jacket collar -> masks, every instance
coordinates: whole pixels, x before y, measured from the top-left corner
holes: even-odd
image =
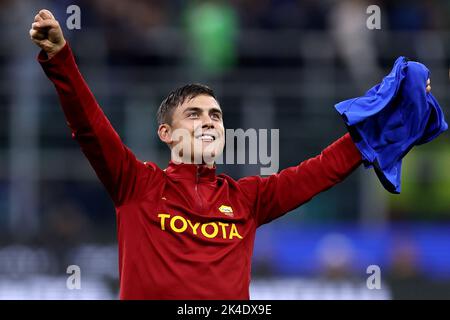
[[[205,164],[196,164],[176,163],[171,160],[168,166],[165,170],[167,174],[175,178],[183,179],[187,179],[193,181],[193,182],[197,181],[207,181],[214,182],[216,179],[216,166],[210,168]]]

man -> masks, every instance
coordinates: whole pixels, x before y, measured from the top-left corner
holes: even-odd
[[[236,181],[226,175],[216,175],[214,161],[222,152],[224,144],[224,128],[221,108],[211,89],[202,85],[188,85],[173,91],[162,103],[158,111],[158,136],[172,151],[171,161],[164,171],[151,162],[140,162],[122,142],[101,110],[76,66],[71,50],[64,38],[59,24],[48,10],[41,10],[36,16],[30,32],[31,38],[41,49],[38,59],[50,80],[54,83],[73,138],[77,140],[96,173],[112,198],[116,209],[119,249],[120,299],[249,299],[251,259],[256,228],[277,218],[308,201],[314,196],[340,182],[361,164],[361,156],[348,133],[336,141],[318,156],[265,178],[251,176]]]

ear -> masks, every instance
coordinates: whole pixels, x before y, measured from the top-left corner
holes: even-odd
[[[158,135],[161,141],[169,145],[169,146],[173,143],[172,136],[172,130],[169,124],[161,124],[158,128]]]

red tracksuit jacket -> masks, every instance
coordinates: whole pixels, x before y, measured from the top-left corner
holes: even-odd
[[[250,176],[237,181],[224,174],[216,175],[215,170],[202,165],[169,163],[168,169],[162,170],[155,163],[139,161],[123,143],[100,108],[78,69],[70,48],[67,44],[57,55],[49,60],[43,51],[38,58],[46,74],[55,86],[73,138],[77,141],[115,204],[118,230],[120,290],[120,299],[249,299],[249,289],[252,254],[256,228],[284,214],[310,200],[314,196],[341,181],[361,163],[361,155],[347,133],[324,150],[320,155],[268,177]]]

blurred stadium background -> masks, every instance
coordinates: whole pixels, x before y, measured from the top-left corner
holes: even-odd
[[[398,56],[403,55],[426,64],[432,72],[432,89],[449,120],[450,2],[445,0],[412,1],[304,0],[234,0],[226,1],[100,0],[82,1],[0,0],[0,208],[0,299],[116,299],[118,295],[118,271],[115,215],[111,201],[76,144],[72,140],[53,88],[36,62],[37,49],[29,40],[28,31],[34,15],[41,8],[51,9],[64,26],[67,18],[66,8],[73,3],[81,7],[81,30],[62,29],[73,48],[84,76],[119,134],[140,159],[154,161],[164,168],[169,160],[169,150],[157,139],[155,114],[161,100],[175,86],[193,81],[207,83],[217,91],[224,112],[226,128],[280,128],[280,168],[290,166],[316,154],[345,132],[345,126],[332,106],[339,101],[361,95],[387,73]],[[260,228],[257,234],[253,264],[251,293],[252,299],[361,299],[450,298],[450,137],[447,132],[433,142],[413,149],[404,161],[401,195],[391,195],[382,189],[373,172],[360,168],[345,182],[278,220]],[[236,178],[260,172],[257,165],[222,165],[218,168]],[[368,265],[379,265],[383,284],[380,290],[369,290],[366,285]],[[366,9],[372,3],[381,7],[381,30],[368,30]],[[68,290],[66,269],[70,264],[81,267],[81,290]]]

